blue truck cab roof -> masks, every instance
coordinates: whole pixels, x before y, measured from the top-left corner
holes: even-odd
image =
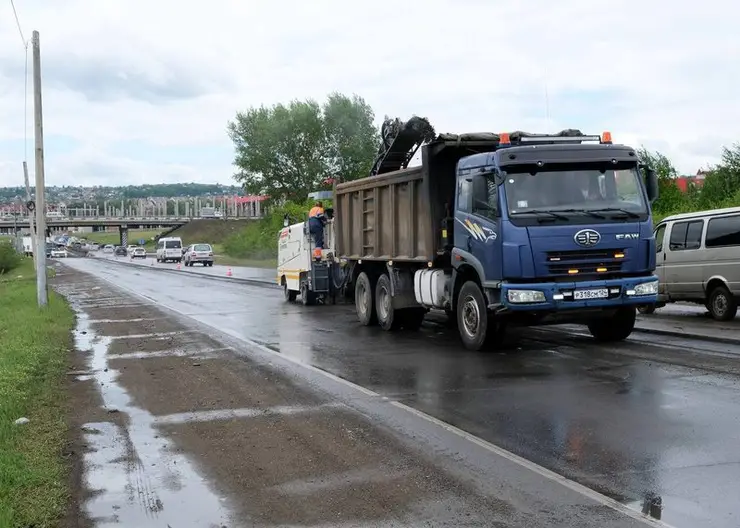
[[[560,163],[636,163],[640,161],[634,148],[624,145],[616,145],[604,140],[599,136],[586,136],[577,131],[564,131],[555,135],[536,135],[518,132],[512,134],[500,141],[490,150],[461,158],[458,163],[458,173],[466,173],[476,169],[489,169],[520,165],[535,165],[543,168],[545,164]]]

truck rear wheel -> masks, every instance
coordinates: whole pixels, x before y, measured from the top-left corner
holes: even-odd
[[[588,328],[593,337],[598,341],[603,342],[611,342],[620,341],[626,339],[633,331],[636,319],[636,309],[633,307],[621,307],[611,317],[596,319],[588,323]]]
[[[375,287],[375,304],[377,315],[378,324],[382,329],[387,331],[400,329],[403,321],[403,310],[398,311],[394,309],[391,291],[391,282],[389,276],[384,273],[379,278]]]
[[[489,316],[485,297],[479,285],[473,281],[469,281],[463,284],[458,296],[456,313],[459,333],[466,349],[477,351],[481,350],[495,341],[496,331],[496,325],[490,325]]]
[[[356,279],[355,290],[355,301],[357,316],[361,323],[366,326],[370,326],[377,323],[377,317],[376,308],[372,283],[367,273],[361,272]]]

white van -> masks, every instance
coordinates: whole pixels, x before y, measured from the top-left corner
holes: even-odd
[[[658,304],[654,307],[641,307],[641,313],[649,313],[669,302],[686,301],[704,305],[715,320],[726,321],[733,319],[736,315],[740,301],[740,207],[681,214],[668,217],[658,224],[655,230],[656,256],[656,273],[660,278]]]
[[[166,262],[171,261],[178,262],[182,262],[183,252],[182,250],[183,246],[182,241],[180,237],[167,237],[163,238],[160,238],[157,243],[156,258],[157,262]]]

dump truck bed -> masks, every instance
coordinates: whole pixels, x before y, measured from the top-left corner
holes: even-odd
[[[338,256],[352,260],[431,261],[434,255],[436,235],[433,224],[424,168],[419,166],[340,184],[336,186],[335,214],[336,244]]]

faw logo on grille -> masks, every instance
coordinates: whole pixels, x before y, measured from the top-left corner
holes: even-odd
[[[597,231],[590,229],[585,229],[577,232],[574,236],[574,241],[579,245],[585,247],[590,247],[596,245],[601,239],[601,235]]]

